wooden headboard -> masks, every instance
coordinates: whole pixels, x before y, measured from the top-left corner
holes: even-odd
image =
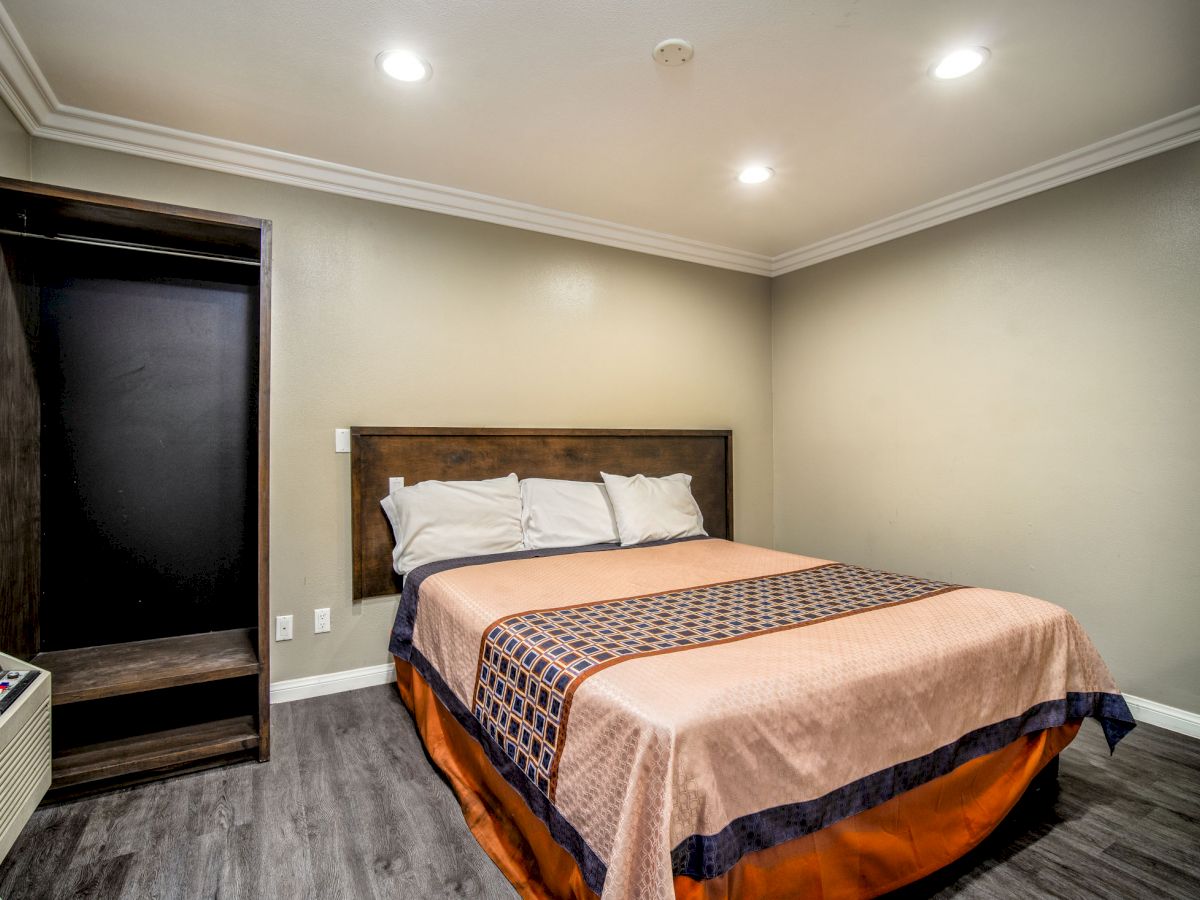
[[[507,428],[353,427],[351,435],[353,599],[396,594],[400,583],[392,568],[393,535],[379,501],[387,494],[390,477],[403,477],[409,486],[425,480],[465,480],[501,477],[515,471],[519,476],[591,481],[599,481],[601,469],[615,474],[660,476],[682,471],[693,475],[692,490],[704,517],[705,530],[714,537],[733,538],[732,473],[732,431],[723,430],[631,430]]]

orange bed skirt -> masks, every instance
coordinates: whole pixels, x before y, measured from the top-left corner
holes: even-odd
[[[673,880],[678,900],[723,900],[727,898],[858,898],[879,896],[938,870],[972,849],[1002,821],[1038,773],[1074,738],[1081,724],[1078,720],[1023,737],[1001,749],[963,764],[954,771],[814,833],[745,856],[721,877],[700,881],[679,875]],[[435,696],[431,688],[410,665],[396,657],[397,683],[402,700],[412,713],[429,755],[452,784],[466,821],[480,845],[526,900],[595,899],[571,856],[555,840],[522,799],[488,761],[482,749]]]

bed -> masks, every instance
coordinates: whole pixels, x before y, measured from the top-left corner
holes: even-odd
[[[523,897],[589,898],[862,897],[884,894],[946,865],[982,841],[1071,740],[1085,717],[1098,720],[1112,748],[1135,723],[1104,664],[1075,618],[1057,606],[1030,597],[885,572],[736,543],[732,539],[731,434],[722,432],[358,428],[352,431],[355,596],[401,592],[390,644],[399,690],[432,759],[453,786],[471,831]],[[507,474],[595,481],[601,468],[661,474],[688,470],[708,534],[623,547],[601,544],[444,560],[416,568],[401,582],[391,574],[388,525],[377,505],[390,479],[490,479]]]

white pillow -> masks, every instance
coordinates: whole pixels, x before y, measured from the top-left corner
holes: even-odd
[[[427,481],[397,489],[381,502],[391,524],[396,543],[393,553],[393,564],[396,572],[403,575],[424,564],[448,559],[523,550],[519,481],[515,473],[502,478],[473,481]]]
[[[690,491],[692,477],[688,474],[680,473],[662,477],[647,477],[640,474],[627,477],[602,473],[602,477],[614,509],[621,545],[626,546],[651,541],[705,534],[702,514]]]
[[[529,549],[572,547],[603,543],[617,543],[619,539],[614,512],[605,487],[600,483],[531,478],[521,480],[522,519],[525,547]]]

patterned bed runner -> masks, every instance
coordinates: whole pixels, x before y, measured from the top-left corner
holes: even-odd
[[[834,563],[799,571],[670,592],[528,612],[501,618],[488,628],[481,643],[472,712],[480,724],[545,796],[553,800],[572,696],[584,678],[623,660],[743,639],[918,600],[959,588],[955,585]]]

